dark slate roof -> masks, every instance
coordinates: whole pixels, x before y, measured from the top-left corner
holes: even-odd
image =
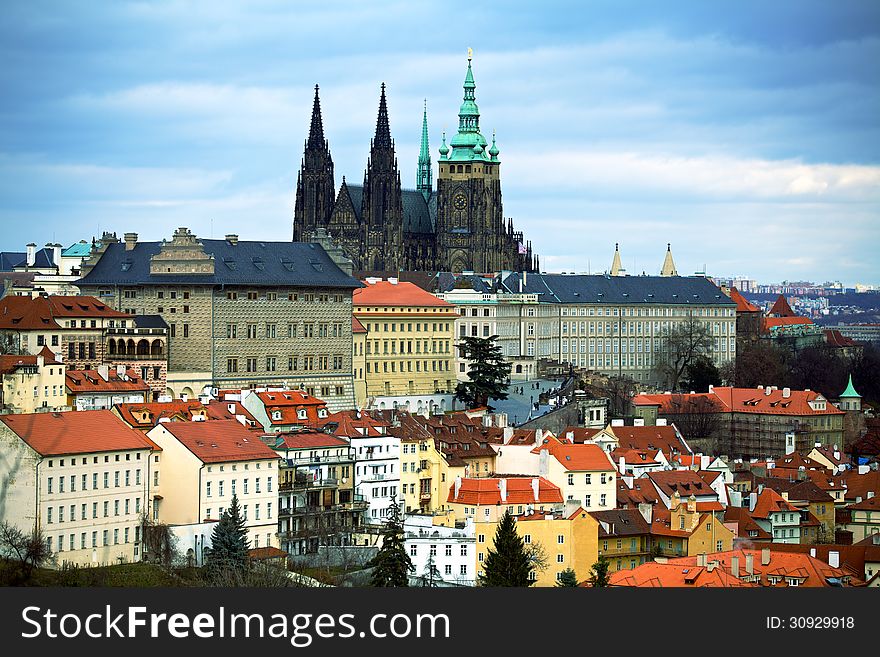
[[[134,323],[137,328],[157,329],[169,329],[168,325],[160,315],[139,315],[134,317]]]
[[[436,194],[432,194],[427,203],[421,191],[402,188],[401,192],[404,218],[403,232],[433,234],[436,216]],[[362,217],[363,185],[351,185],[347,181],[345,185],[347,189],[359,221]]]
[[[513,271],[501,283],[510,293],[538,293],[540,302],[559,303],[582,303],[627,304],[639,303],[672,305],[705,304],[736,306],[734,302],[709,280],[702,277],[623,276],[544,274],[528,274],[521,291],[519,285],[523,275]]]
[[[239,241],[235,246],[225,240],[202,239],[204,251],[215,258],[215,273],[211,275],[186,274],[150,275],[150,258],[161,250],[161,242],[138,242],[132,250],[126,251],[123,243],[110,244],[93,269],[78,281],[76,285],[112,285],[175,284],[285,286],[355,288],[362,287],[358,281],[344,273],[318,244],[301,242],[271,242]]]
[[[471,289],[485,294],[489,294],[497,291],[494,286],[494,281],[478,275],[462,274],[456,274],[448,272],[439,272],[437,275],[437,292],[448,292],[463,284],[467,284],[466,289]]]
[[[27,256],[26,252],[0,252],[0,271],[7,272],[11,272],[17,267],[26,267]],[[35,261],[34,268],[46,268],[53,267],[53,254],[51,249],[44,248],[35,251]]]

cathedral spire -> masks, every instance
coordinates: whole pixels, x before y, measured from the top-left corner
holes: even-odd
[[[422,133],[418,160],[417,181],[416,189],[421,191],[426,201],[430,198],[432,191],[432,170],[428,139],[428,131],[426,101],[425,101],[423,115]]]
[[[377,120],[376,131],[373,143],[375,147],[383,148],[391,148],[392,145],[385,92],[385,83],[383,82],[381,86],[381,90],[380,103]]]
[[[676,268],[672,257],[671,250],[671,246],[668,242],[667,246],[667,250],[664,261],[661,271],[660,276],[678,276]]]
[[[480,132],[479,122],[480,118],[480,112],[475,100],[475,83],[471,66],[472,56],[472,50],[468,48],[468,65],[463,87],[463,100],[459,112],[459,124],[458,133],[451,139],[452,153],[449,159],[455,161],[490,160],[490,155],[486,151],[488,144],[485,138]]]
[[[323,130],[319,93],[319,87],[316,83],[309,136],[307,144],[308,148],[323,148],[325,144],[325,140]]]

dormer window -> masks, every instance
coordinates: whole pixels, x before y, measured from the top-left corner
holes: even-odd
[[[297,411],[297,415],[298,419],[302,420],[306,420],[307,418],[307,411],[304,409],[300,409]]]
[[[279,410],[273,411],[272,418],[274,420],[281,420],[282,418],[282,412]]]
[[[326,409],[319,409],[318,412],[318,417],[321,418],[325,418],[329,415]]]

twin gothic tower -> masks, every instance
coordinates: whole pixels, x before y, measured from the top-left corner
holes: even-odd
[[[499,158],[494,136],[490,147],[479,129],[480,114],[475,99],[475,85],[469,56],[458,130],[447,147],[445,135],[440,150],[437,190],[433,190],[433,171],[428,145],[427,112],[423,114],[422,130],[415,189],[403,189],[389,123],[384,82],[382,86],[376,127],[362,186],[343,181],[337,192],[329,145],[324,136],[317,84],[310,126],[297,183],[293,228],[293,241],[307,241],[317,229],[324,229],[352,260],[356,271],[472,271],[483,273],[505,270],[537,271],[539,258],[532,254],[531,247],[513,227],[512,220],[503,218]]]

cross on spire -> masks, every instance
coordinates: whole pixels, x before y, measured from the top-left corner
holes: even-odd
[[[385,85],[384,81],[381,85],[380,105],[378,113],[376,131],[373,142],[375,147],[382,147],[391,148],[392,145],[385,92]]]
[[[323,148],[325,144],[325,140],[323,131],[321,111],[319,96],[319,87],[316,83],[309,136],[307,146],[313,148]]]

